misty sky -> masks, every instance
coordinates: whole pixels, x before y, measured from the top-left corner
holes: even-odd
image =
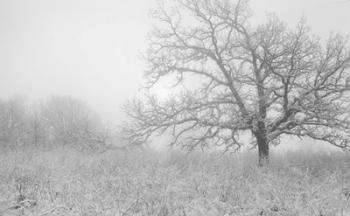
[[[140,51],[144,50],[147,44],[146,36],[150,29],[149,10],[155,7],[155,0],[0,0],[0,98],[7,98],[15,94],[21,94],[34,99],[41,98],[51,94],[64,95],[72,95],[85,101],[107,120],[119,123],[122,115],[119,108],[127,99],[132,97],[142,83],[142,75],[144,64],[140,59]],[[251,5],[258,19],[262,18],[267,12],[275,12],[282,19],[293,26],[301,16],[305,16],[314,33],[324,37],[331,31],[350,34],[350,0],[250,0]]]

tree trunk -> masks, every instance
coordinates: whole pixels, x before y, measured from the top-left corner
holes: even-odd
[[[268,142],[266,138],[266,136],[258,136],[257,139],[258,148],[259,158],[259,166],[264,166],[268,164],[269,162],[269,146]]]
[[[269,162],[269,142],[268,142],[265,128],[265,124],[262,122],[258,122],[258,130],[253,134],[255,135],[258,147],[259,161],[259,166],[264,166],[268,164]]]

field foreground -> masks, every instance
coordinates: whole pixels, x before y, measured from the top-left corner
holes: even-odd
[[[60,149],[55,151],[43,152],[22,151],[2,153],[0,157],[0,215],[22,215],[45,216],[64,215],[109,216],[148,215],[165,216],[169,215],[190,216],[224,216],[228,215],[287,216],[311,215],[322,216],[350,215],[350,155],[346,153],[336,153],[329,155],[320,155],[296,152],[283,155],[273,155],[271,166],[261,169],[256,167],[256,154],[231,155],[207,154],[196,153],[186,154],[175,152],[166,157],[150,151],[141,151],[127,152],[111,151],[100,154],[84,154],[68,149]]]

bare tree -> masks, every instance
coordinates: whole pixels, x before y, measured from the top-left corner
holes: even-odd
[[[48,134],[47,125],[42,112],[41,105],[39,102],[31,102],[31,103],[27,108],[26,127],[26,131],[27,137],[26,142],[30,145],[34,146],[35,150],[36,149],[40,147],[44,147],[48,145]]]
[[[24,144],[26,137],[26,117],[27,115],[25,101],[23,97],[19,96],[15,96],[6,101],[0,101],[0,146],[3,148],[14,148]]]
[[[265,23],[254,26],[249,19],[251,14],[246,1],[210,0],[183,0],[172,4],[163,2],[155,13],[157,22],[151,35],[146,59],[148,66],[145,75],[151,87],[167,76],[174,78],[174,88],[182,88],[182,93],[163,101],[149,94],[145,100],[135,100],[126,105],[126,111],[130,118],[124,128],[124,133],[135,143],[144,142],[155,134],[161,134],[169,130],[173,137],[173,144],[178,143],[190,148],[214,145],[224,146],[228,150],[237,150],[244,144],[239,141],[239,136],[247,131],[251,134],[259,152],[259,164],[262,165],[268,162],[270,144],[278,143],[282,135],[292,135],[300,137],[310,137],[314,139],[328,142],[341,148],[349,147],[349,114],[348,110],[350,53],[346,45],[346,38],[338,34],[330,36],[326,43],[311,34],[303,20],[293,29],[289,28],[275,16],[268,16]]]
[[[70,144],[72,145],[90,149],[95,149],[106,146],[109,133],[105,127],[99,115],[89,108],[86,104],[79,100],[68,96],[64,97],[52,96],[42,106],[41,114],[46,126],[48,129],[47,133],[53,142],[57,142],[59,144]]]

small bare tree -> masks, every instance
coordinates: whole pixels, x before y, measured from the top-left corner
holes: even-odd
[[[310,137],[314,139],[328,142],[341,148],[348,148],[350,140],[348,102],[349,81],[350,53],[346,45],[346,38],[338,34],[329,36],[328,41],[324,42],[310,34],[309,29],[302,20],[294,29],[290,29],[275,16],[268,16],[265,23],[254,26],[250,21],[250,12],[246,1],[212,0],[182,0],[172,4],[163,2],[155,13],[157,22],[151,35],[146,59],[148,66],[145,76],[151,87],[166,77],[174,77],[174,88],[182,87],[184,89],[181,94],[162,101],[150,95],[143,101],[135,100],[126,105],[126,111],[131,120],[125,124],[124,131],[133,142],[143,142],[155,134],[171,131],[174,144],[179,143],[192,149],[197,146],[207,146],[213,144],[223,146],[228,150],[238,150],[243,144],[238,140],[239,135],[248,131],[252,136],[259,152],[259,164],[262,165],[268,162],[270,144],[278,143],[282,135],[292,135],[300,137]]]
[[[56,96],[51,96],[42,106],[41,114],[44,122],[48,129],[49,136],[53,138],[53,141],[59,144],[70,144],[76,147],[81,147],[91,149],[96,149],[106,147],[109,134],[104,125],[99,115],[88,107],[85,103],[77,99],[67,96],[60,97]]]
[[[0,101],[0,148],[15,148],[24,144],[26,137],[26,116],[27,116],[25,100],[22,96],[15,96],[6,101]]]

